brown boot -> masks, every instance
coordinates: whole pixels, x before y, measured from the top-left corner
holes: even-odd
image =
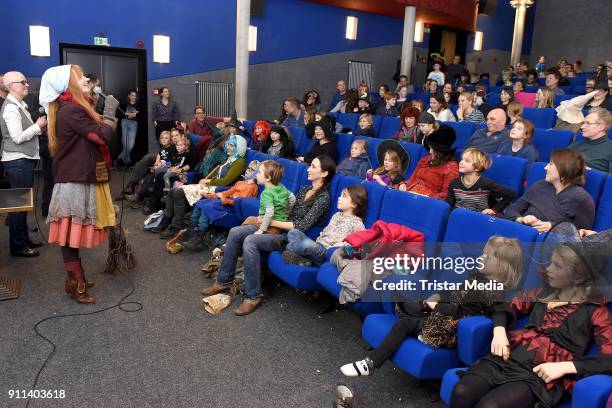
[[[223,292],[230,289],[232,285],[232,282],[225,284],[223,284],[216,282],[215,283],[208,287],[202,289],[201,292],[204,295],[208,296]]]
[[[251,313],[263,302],[263,298],[261,296],[254,299],[244,299],[240,305],[235,311],[235,316],[243,316],[247,315]]]
[[[94,286],[94,282],[86,279],[84,270],[82,266],[82,261],[79,257],[79,261],[81,269],[83,276],[83,278],[85,282],[86,288],[88,288],[88,289]]]
[[[72,297],[80,303],[95,303],[95,297],[87,294],[86,289],[87,291],[86,285],[81,268],[79,259],[76,261],[64,263],[69,276],[74,279],[66,278],[66,291],[71,294]]]

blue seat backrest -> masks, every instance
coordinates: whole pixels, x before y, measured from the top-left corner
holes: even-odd
[[[294,144],[295,150],[298,151],[303,143],[304,143],[304,139],[308,139],[309,140],[306,135],[305,130],[304,128],[296,127],[287,127],[287,129],[292,140]]]
[[[457,208],[451,212],[448,222],[443,246],[441,252],[441,257],[477,257],[481,255],[487,240],[493,236],[499,236],[518,239],[522,243],[533,243],[537,238],[537,231],[530,227],[500,218],[460,208]],[[523,245],[524,255],[524,265],[528,262],[531,256],[532,245]],[[445,273],[445,277],[449,280],[459,281],[465,278],[465,275]],[[436,271],[431,277],[436,279],[444,272]]]
[[[460,148],[466,146],[470,138],[476,129],[476,124],[469,122],[441,122],[450,126],[455,130],[456,136],[456,140],[452,147],[458,147]]]
[[[486,103],[490,106],[494,106],[499,104],[500,102],[500,94],[497,92],[489,94],[488,93]]]
[[[567,78],[571,86],[574,87],[577,85],[584,85],[586,81],[584,78],[577,76],[575,77],[569,77]]]
[[[563,90],[566,95],[571,95],[573,92],[572,86],[570,85],[568,86],[559,86],[559,88]]]
[[[571,95],[565,94],[567,95],[555,95],[554,98],[554,107],[556,107],[560,105],[562,101],[564,101],[569,100],[573,98],[578,95]]]
[[[583,187],[592,197],[596,208],[597,208],[606,180],[607,174],[596,170],[586,170],[586,182]],[[546,172],[545,167],[547,163],[537,162],[532,164],[527,178],[526,189],[528,189],[534,183],[539,180],[545,179]]]
[[[374,133],[376,137],[379,137],[379,135],[382,125],[384,118],[384,116],[374,115],[372,115],[373,121]]]
[[[414,171],[419,161],[423,156],[427,154],[426,150],[422,145],[413,143],[403,142],[399,143],[405,148],[408,153],[410,158],[410,162],[408,167],[406,171],[403,176],[404,180],[408,179]]]
[[[258,152],[259,151],[253,150],[249,148],[246,152],[245,159],[248,165],[249,161],[256,160],[256,158],[255,157]]]
[[[422,100],[425,104],[427,109],[429,109],[429,107],[430,93],[426,92],[420,92],[418,93],[408,94],[407,96],[407,100],[410,101],[417,99]]]
[[[350,185],[361,184],[366,190],[368,194],[368,202],[366,214],[364,222],[366,228],[369,228],[375,221],[379,219],[382,204],[385,193],[388,189],[385,187],[373,182],[368,182],[356,177],[340,176],[338,183],[337,182],[336,196],[332,198],[333,211],[336,211],[338,198],[344,188]]]
[[[351,113],[338,113],[337,118],[337,122],[341,124],[343,128],[348,128],[352,130],[356,129],[358,125],[359,114]]]
[[[298,156],[304,156],[312,147],[315,143],[316,142],[314,138],[312,139],[308,137],[305,135],[301,140],[300,144],[296,145],[296,149]]]
[[[573,93],[576,95],[584,95],[586,92],[586,88],[584,84],[583,82],[583,84],[573,85]]]
[[[367,141],[368,145],[368,155],[372,164],[372,168],[377,168],[379,165],[377,157],[377,150],[378,146],[382,141],[382,139],[372,138],[365,136],[355,136],[355,139],[363,139]]]
[[[546,83],[545,78],[537,78],[538,85],[541,86],[545,86]]]
[[[378,138],[385,139],[390,139],[394,138],[396,132],[398,132],[400,128],[400,119],[395,117],[383,117],[382,124],[380,130],[378,134]]]
[[[388,189],[385,193],[380,213],[380,219],[391,222],[407,226],[424,234],[426,242],[440,242],[445,233],[450,207],[445,201],[435,199],[398,190]]]
[[[350,155],[350,151],[351,145],[354,139],[355,138],[351,135],[343,133],[336,133],[337,139],[336,143],[339,155],[339,159],[338,163],[339,163]]]
[[[612,227],[612,177],[608,176],[601,196],[599,204],[597,208],[596,218],[595,222],[594,229],[598,231],[602,231]]]
[[[524,92],[529,93],[536,93],[538,91],[539,87],[537,86],[526,86]]]
[[[572,143],[573,133],[568,130],[550,130],[535,128],[534,135],[532,141],[536,148],[539,154],[539,161],[544,162],[548,162],[550,159],[550,155],[553,150],[564,148],[568,146]]]
[[[484,172],[484,176],[514,190],[517,197],[521,195],[523,191],[523,184],[528,164],[526,159],[508,156],[492,155],[492,164],[488,170]]]
[[[282,158],[278,158],[277,161],[283,165],[284,169],[284,175],[281,182],[284,186],[295,194],[298,192],[301,186],[306,166],[298,162]]]
[[[524,118],[532,122],[536,128],[549,129],[553,127],[555,123],[556,119],[556,111],[551,108],[524,108],[523,115]]]
[[[244,121],[243,124],[246,129],[252,134],[253,134],[254,129],[255,121]]]

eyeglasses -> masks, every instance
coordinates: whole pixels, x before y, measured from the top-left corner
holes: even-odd
[[[603,123],[599,122],[591,122],[586,121],[585,120],[584,125],[590,126],[595,125],[600,125]]]
[[[26,80],[21,80],[23,81],[16,81],[10,82],[10,84],[14,84],[18,83],[23,85],[24,86],[28,85],[30,83]]]

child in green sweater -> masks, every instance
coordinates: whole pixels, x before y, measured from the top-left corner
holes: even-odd
[[[259,228],[254,234],[273,233],[281,233],[275,228],[270,226],[271,220],[282,221],[287,221],[287,215],[291,210],[296,200],[294,194],[285,187],[280,181],[284,174],[283,166],[278,162],[271,160],[266,160],[261,165],[257,177],[257,183],[266,187],[260,197],[260,201],[259,216],[257,220]]]

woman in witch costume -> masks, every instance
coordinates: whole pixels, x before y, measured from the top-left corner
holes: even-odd
[[[120,103],[110,95],[105,98],[102,117],[94,111],[89,94],[88,79],[78,65],[65,65],[48,69],[41,78],[40,102],[48,112],[48,131],[49,149],[53,158],[53,176],[55,181],[47,221],[50,225],[49,243],[59,243],[67,275],[64,289],[80,303],[95,303],[95,298],[86,292],[94,283],[86,280],[79,254],[79,248],[90,248],[102,244],[108,236],[108,228],[115,226],[115,214],[109,187],[109,171],[111,160],[107,145],[116,129],[115,111]]]

